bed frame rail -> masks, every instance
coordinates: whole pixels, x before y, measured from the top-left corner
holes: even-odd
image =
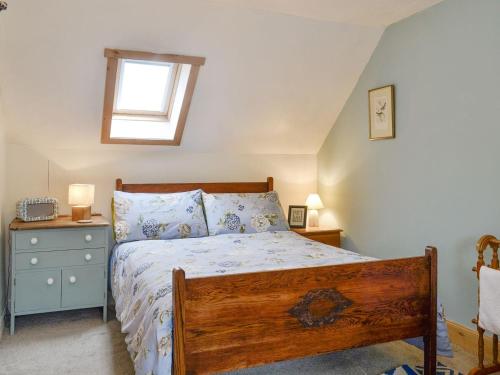
[[[174,333],[174,358],[173,375],[204,374],[237,369],[278,361],[419,336],[424,336],[425,350],[425,375],[435,374],[436,358],[436,327],[437,249],[428,246],[425,256],[419,257],[347,264],[341,265],[195,278],[186,278],[183,269],[175,269],[173,273]]]
[[[152,183],[124,184],[121,178],[116,179],[115,190],[134,193],[170,193],[188,191],[199,189],[201,189],[208,193],[260,193],[273,191],[274,185],[273,177],[268,177],[265,182],[217,182],[183,183]]]

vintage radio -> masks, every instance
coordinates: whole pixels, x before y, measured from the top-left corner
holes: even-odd
[[[17,201],[16,210],[17,218],[23,221],[28,222],[35,221],[52,220],[57,218],[58,214],[58,201],[56,198],[42,197],[37,198],[26,198],[18,202]]]

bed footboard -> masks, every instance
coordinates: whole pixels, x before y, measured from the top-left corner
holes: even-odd
[[[419,257],[287,270],[193,278],[186,278],[183,269],[175,269],[173,273],[174,335],[174,374],[204,374],[243,368],[283,360],[330,352],[424,335],[425,351],[425,375],[435,374],[436,358],[436,325],[437,249],[428,246],[425,256]]]

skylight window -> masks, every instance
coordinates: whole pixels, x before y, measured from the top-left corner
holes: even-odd
[[[105,49],[105,55],[108,59],[108,64],[104,103],[101,143],[179,145],[185,123],[199,68],[204,62],[204,58],[196,57],[131,51],[113,50]]]
[[[115,106],[115,112],[122,113],[149,113],[154,114],[167,115],[168,105],[170,100],[171,90],[171,83],[173,83],[174,64],[161,62],[138,61],[123,59],[120,64]]]

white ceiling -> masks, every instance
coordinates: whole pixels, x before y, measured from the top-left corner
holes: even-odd
[[[156,150],[151,146],[100,145],[100,135],[106,61],[103,55],[104,48],[114,48],[205,56],[207,62],[201,69],[180,148],[164,148],[171,151],[288,154],[316,154],[351,92],[378,42],[385,27],[364,25],[381,25],[419,9],[437,1],[382,0],[344,1],[269,0],[264,3],[274,12],[258,11],[241,6],[246,2],[256,6],[265,2],[256,0],[226,0],[240,5],[232,6],[225,1],[189,0],[88,0],[84,2],[52,0],[10,1],[8,10],[0,15],[0,90],[5,111],[8,140],[13,143],[23,143],[34,147],[82,149],[139,149]],[[301,17],[285,16],[277,13],[298,13],[316,18],[320,15],[343,22],[324,22]]]
[[[398,21],[442,1],[443,0],[215,0],[239,6],[297,16],[320,20],[368,26],[386,26]]]

